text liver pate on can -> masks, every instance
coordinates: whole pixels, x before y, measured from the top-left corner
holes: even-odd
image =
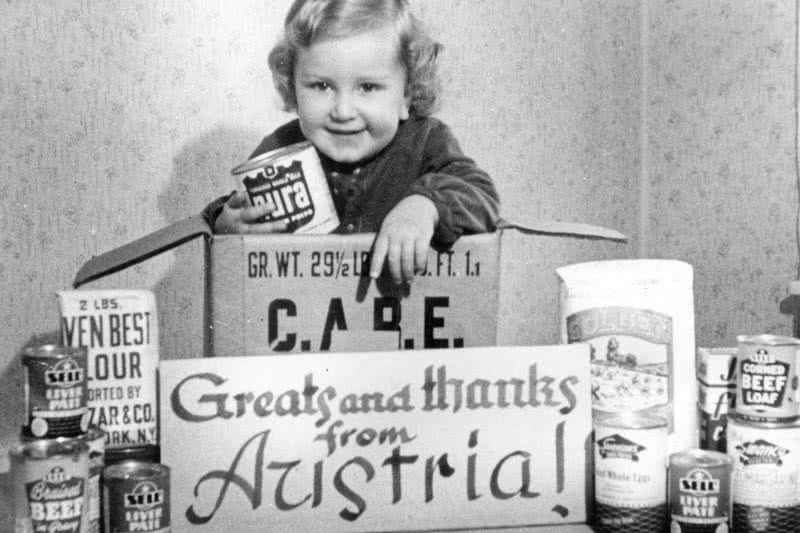
[[[601,533],[657,533],[663,531],[666,523],[666,467],[667,421],[660,417],[635,413],[622,413],[598,418],[594,420],[595,442],[594,458],[595,480],[595,507],[594,528]]]
[[[339,226],[339,221],[327,181],[315,148],[311,143],[306,141],[268,152],[258,156],[234,168],[232,172],[246,191],[252,205],[269,204],[274,210],[266,217],[266,221],[286,221],[287,231],[291,233],[303,233],[324,234],[329,233]]]
[[[759,532],[782,533],[795,533],[800,531],[800,495],[798,491],[798,477],[800,473],[800,425],[750,421],[735,415],[728,419],[728,453],[733,459],[733,504],[732,523],[734,531],[745,533]]]
[[[738,416],[752,420],[772,422],[789,422],[800,418],[800,405],[798,405],[798,359],[800,355],[800,340],[795,338],[771,335],[737,336],[738,345],[737,362],[738,366],[735,411]]]
[[[720,452],[694,449],[670,454],[668,472],[668,481],[670,528],[670,533],[727,533],[730,527],[731,507],[732,502],[731,481],[732,461],[729,455]]]
[[[135,461],[126,461],[107,467],[103,470],[103,514],[106,533],[129,533],[136,532],[159,533],[170,533],[169,467],[160,464]]]
[[[83,441],[78,439],[61,438],[33,440],[16,445],[9,450],[13,522],[14,533],[65,532],[86,532],[89,521],[87,506],[87,491],[89,471],[88,445]]]
[[[45,345],[26,348],[22,356],[23,365],[26,414],[26,421],[22,432],[23,436],[41,438],[74,437],[86,433],[89,423],[89,417],[87,403],[87,380],[86,376],[87,354],[86,349],[55,345]]]

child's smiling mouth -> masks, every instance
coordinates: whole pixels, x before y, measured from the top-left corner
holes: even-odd
[[[330,134],[340,136],[350,136],[358,134],[364,131],[364,129],[350,130],[341,130],[328,128],[327,130]]]

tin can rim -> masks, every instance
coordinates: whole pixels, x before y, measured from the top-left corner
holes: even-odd
[[[610,413],[597,416],[594,421],[595,426],[622,428],[629,429],[651,429],[665,427],[668,425],[667,419],[662,416],[656,414],[633,411],[626,412]]]
[[[800,339],[788,336],[769,334],[759,334],[757,335],[737,335],[737,342],[740,344],[762,344],[772,346],[795,345],[800,345]]]
[[[733,458],[725,453],[713,450],[708,450],[697,448],[693,448],[673,453],[669,456],[669,465],[682,466],[710,467],[719,466],[728,466],[733,464]]]
[[[87,347],[76,347],[58,344],[42,344],[44,345],[28,346],[23,349],[23,359],[34,358],[52,358],[81,357],[87,354]]]
[[[149,479],[155,476],[160,477],[164,477],[169,475],[169,467],[163,464],[136,460],[126,460],[121,462],[106,466],[103,470],[104,479],[134,479],[138,480]]]
[[[13,460],[43,460],[51,457],[65,455],[80,455],[89,453],[89,447],[87,443],[79,438],[54,438],[52,439],[40,439],[22,442],[14,445],[9,449],[9,457]]]
[[[252,170],[264,167],[266,162],[292,153],[300,152],[312,146],[311,141],[304,141],[290,145],[275,149],[251,158],[232,169],[231,174],[236,175],[242,174]]]

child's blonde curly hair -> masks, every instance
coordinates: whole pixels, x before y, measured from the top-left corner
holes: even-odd
[[[295,0],[286,17],[283,35],[270,52],[269,63],[275,86],[283,101],[285,110],[294,112],[297,104],[294,83],[294,64],[298,49],[306,48],[321,39],[347,36],[389,25],[393,26],[399,38],[400,61],[405,66],[407,74],[406,94],[410,97],[410,115],[427,116],[436,111],[439,101],[439,84],[436,61],[442,45],[427,35],[418,19],[412,14],[407,0]]]

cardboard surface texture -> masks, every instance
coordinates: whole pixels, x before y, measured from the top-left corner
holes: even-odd
[[[504,233],[509,231],[571,237],[625,241],[627,237],[615,231],[585,224],[550,222],[524,227],[507,224],[496,233],[464,236],[450,250],[430,252],[427,271],[416,278],[411,287],[397,287],[386,273],[377,280],[369,279],[368,266],[373,234],[339,235],[214,235],[200,216],[189,218],[87,261],[75,277],[75,287],[127,267],[201,235],[210,243],[207,254],[209,318],[213,356],[259,355],[298,352],[359,351],[490,346],[498,344],[497,322]]]
[[[481,348],[328,354],[297,354],[287,357],[234,357],[163,361],[160,367],[162,462],[171,468],[171,528],[173,532],[256,532],[264,530],[318,532],[417,531],[580,524],[588,520],[591,497],[591,406],[588,344]]]

